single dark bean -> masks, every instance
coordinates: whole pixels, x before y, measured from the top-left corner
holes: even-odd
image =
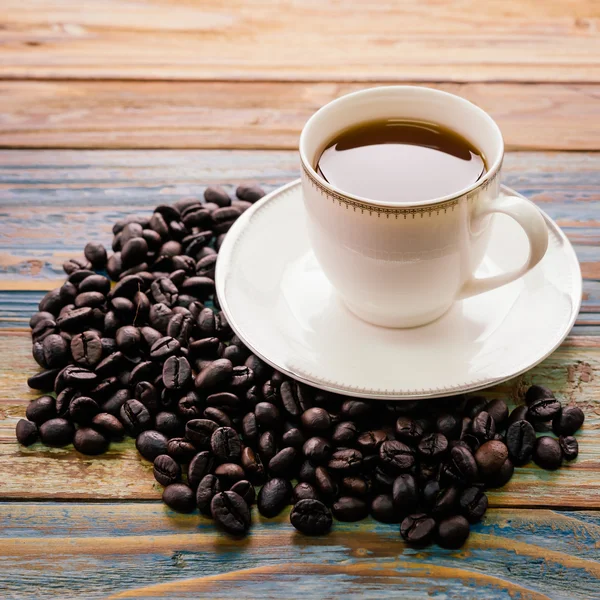
[[[149,320],[152,327],[161,333],[166,334],[169,322],[173,314],[172,309],[163,303],[152,304],[149,313]]]
[[[69,259],[63,263],[63,269],[67,275],[69,275],[78,270],[88,270],[92,267],[91,263],[85,260],[79,259]]]
[[[571,407],[564,407],[554,418],[552,424],[552,429],[556,435],[571,436],[580,429],[584,422],[585,418],[583,411],[578,407],[575,406]]]
[[[470,451],[462,446],[456,446],[450,451],[449,473],[452,477],[462,482],[469,483],[473,481],[477,478],[478,472],[477,464],[473,455]]]
[[[460,495],[459,487],[452,485],[445,487],[441,488],[435,497],[430,508],[432,515],[437,519],[451,514],[457,511]]]
[[[504,486],[511,478],[514,472],[514,466],[509,457],[500,470],[490,478],[486,479],[486,483],[488,487],[492,488],[496,488]]]
[[[505,461],[508,457],[508,448],[503,442],[495,440],[491,440],[481,445],[475,453],[474,457],[477,464],[478,470],[484,477],[492,475],[500,470]]]
[[[136,436],[143,431],[151,428],[152,424],[152,418],[146,407],[140,402],[134,399],[129,399],[124,402],[119,413],[121,421],[131,435]]]
[[[297,428],[292,428],[284,433],[281,439],[281,447],[290,447],[294,448],[299,451],[302,451],[303,446],[306,441],[305,437],[301,430]]]
[[[190,442],[184,438],[171,438],[167,444],[167,453],[180,463],[185,464],[190,462],[197,452],[196,447]]]
[[[334,452],[331,456],[328,463],[328,468],[340,474],[348,474],[358,472],[362,465],[362,455],[360,451],[353,449],[342,449]]]
[[[170,336],[164,336],[155,341],[150,348],[150,357],[154,360],[164,360],[179,353],[181,346],[179,341]]]
[[[168,440],[166,436],[159,432],[154,430],[147,430],[140,433],[136,440],[136,447],[144,459],[153,462],[158,456],[167,454],[167,448]]]
[[[378,452],[380,447],[388,438],[387,434],[382,430],[369,430],[359,435],[357,439],[357,445],[363,454]]]
[[[212,433],[210,445],[213,452],[216,458],[222,461],[237,462],[241,459],[241,442],[238,433],[232,427],[219,427]]]
[[[16,428],[16,438],[19,443],[25,446],[30,446],[36,442],[39,434],[37,425],[33,422],[21,418],[17,423]]]
[[[193,511],[196,504],[193,491],[186,485],[182,483],[174,483],[169,485],[164,489],[162,497],[163,502],[170,508],[175,511],[183,513],[188,513]]]
[[[446,452],[448,448],[448,440],[442,433],[432,433],[424,436],[418,443],[418,451],[421,457],[430,461],[439,461]]]
[[[246,446],[242,451],[241,464],[249,480],[254,484],[259,484],[263,482],[265,477],[265,470],[260,457],[256,455],[252,449]]]
[[[43,395],[36,399],[31,401],[27,407],[26,414],[27,419],[39,425],[57,416],[56,406],[56,402],[54,397],[47,395]]]
[[[509,418],[507,422],[507,431],[510,426],[514,423],[518,421],[527,419],[528,407],[525,405],[520,405],[515,408],[510,414]]]
[[[577,441],[575,437],[571,436],[559,436],[559,444],[561,448],[564,458],[569,461],[573,460],[577,458],[579,449]]]
[[[481,488],[477,487],[470,487],[463,491],[460,497],[459,503],[462,514],[465,516],[470,523],[475,523],[481,520],[487,509],[488,505],[488,498]]]
[[[474,417],[472,421],[471,432],[477,439],[481,443],[493,439],[496,432],[495,421],[486,411],[482,411]]]
[[[317,466],[314,471],[314,482],[317,489],[322,497],[327,500],[333,499],[338,493],[338,488],[334,480],[328,470],[322,466]]]
[[[56,377],[59,373],[59,369],[51,369],[47,370],[44,370],[29,377],[27,381],[27,384],[30,388],[42,391],[49,391],[54,389]]]
[[[328,431],[331,425],[331,420],[328,412],[322,408],[318,407],[313,407],[303,412],[301,416],[301,422],[304,430],[310,434],[315,435],[323,434]]]
[[[240,480],[233,484],[230,490],[231,491],[236,493],[243,498],[247,505],[250,506],[255,503],[256,499],[256,495],[254,487],[248,480]]]
[[[98,455],[103,453],[108,449],[109,441],[103,434],[89,427],[81,427],[76,432],[74,436],[73,443],[75,449],[83,454],[90,455]]]
[[[281,450],[269,461],[268,466],[269,470],[273,475],[282,477],[286,476],[291,478],[298,458],[298,453],[293,447],[286,447]]]
[[[196,491],[196,503],[201,513],[206,514],[210,514],[211,503],[214,496],[221,491],[221,485],[217,477],[211,474],[208,474],[201,480]]]
[[[224,359],[217,359],[202,369],[196,378],[195,382],[196,388],[204,390],[211,389],[230,381],[233,373],[233,366],[230,360]]]
[[[194,490],[197,487],[202,479],[214,469],[214,458],[210,451],[202,451],[195,455],[193,459],[190,462],[188,468],[188,483]]]
[[[39,431],[41,441],[48,446],[57,447],[62,447],[71,443],[75,432],[72,424],[64,418],[55,418],[47,421],[40,426]]]
[[[500,399],[495,399],[486,404],[485,411],[494,419],[496,431],[502,431],[506,426],[509,414],[508,406],[504,400]]]
[[[400,474],[394,481],[392,491],[392,498],[395,509],[401,514],[409,514],[416,509],[418,503],[419,497],[418,487],[414,476],[410,474]]]
[[[289,502],[292,495],[292,488],[290,482],[285,479],[279,478],[273,478],[265,483],[258,494],[257,504],[259,512],[264,516],[268,518],[272,518],[278,515]]]
[[[153,473],[156,481],[165,487],[178,482],[181,478],[181,469],[178,463],[171,457],[166,454],[163,454],[156,457],[153,464]]]
[[[557,399],[545,397],[530,402],[527,419],[536,422],[552,420],[561,412],[561,404]]]
[[[469,522],[464,517],[459,515],[455,515],[445,519],[439,523],[437,536],[439,545],[444,548],[454,549],[459,548],[464,544],[468,537],[470,532]]]
[[[89,424],[100,409],[96,401],[89,397],[81,396],[80,397],[74,398],[69,405],[69,413],[70,417],[75,423],[82,424]]]
[[[304,482],[300,482],[294,487],[293,492],[292,502],[295,504],[301,500],[308,499],[318,499],[318,494],[316,490],[310,483]]]
[[[310,498],[305,498],[298,501],[294,506],[290,514],[290,521],[297,530],[306,535],[322,535],[328,532],[332,525],[332,516],[330,511],[323,503],[316,499]]]
[[[345,496],[341,496],[332,506],[332,512],[336,519],[345,522],[353,522],[365,519],[369,511],[369,506],[366,501],[360,498]]]
[[[383,523],[400,523],[400,516],[394,505],[391,494],[380,494],[373,498],[370,505],[370,515],[376,520]]]
[[[102,412],[109,413],[115,416],[120,416],[120,411],[123,405],[126,401],[130,399],[130,394],[128,389],[119,389],[110,396],[101,406]]]
[[[87,307],[91,308],[102,307],[105,303],[106,300],[104,295],[99,292],[85,292],[80,294],[75,298],[74,302],[75,308]]]
[[[69,362],[69,345],[65,339],[60,335],[56,334],[50,334],[45,337],[41,343],[41,349],[43,358],[43,362],[40,366],[51,369],[64,367]]]
[[[508,428],[506,434],[506,443],[509,455],[513,463],[517,465],[522,465],[528,462],[531,458],[536,442],[536,434],[532,425],[528,421],[520,420],[512,423]]]
[[[225,488],[228,488],[237,482],[246,478],[246,474],[241,466],[235,463],[224,463],[219,465],[215,468],[214,473],[219,479]]]
[[[351,421],[342,421],[336,425],[332,434],[332,439],[336,444],[343,445],[352,444],[357,438],[359,431],[356,425]]]
[[[226,427],[232,427],[233,423],[229,416],[223,411],[215,407],[207,407],[203,413],[204,418],[215,421],[219,426]]]
[[[278,428],[281,424],[281,417],[278,408],[273,404],[269,402],[260,402],[255,405],[254,411],[255,417],[259,427],[266,428]]]
[[[99,413],[94,416],[91,422],[92,427],[110,439],[117,440],[121,439],[124,436],[125,432],[124,428],[118,418],[108,413],[102,412],[104,413]]]
[[[451,439],[458,436],[461,429],[462,422],[458,415],[447,413],[439,416],[436,421],[436,430],[448,439]]]
[[[368,497],[370,490],[370,486],[368,481],[364,477],[356,475],[357,476],[346,476],[341,479],[340,486],[341,492],[345,495],[360,497]]]
[[[430,543],[433,538],[435,532],[436,526],[435,520],[425,514],[419,513],[407,516],[402,522],[400,528],[400,532],[403,539],[409,544],[417,546],[424,546]]]
[[[164,385],[167,389],[176,390],[184,389],[192,380],[192,372],[189,363],[185,357],[170,356],[164,363],[162,375]]]
[[[544,386],[536,385],[532,385],[527,391],[525,397],[525,401],[528,406],[539,399],[550,398],[554,399],[554,393],[548,388]]]
[[[245,535],[250,528],[251,520],[250,511],[248,506],[244,499],[232,490],[218,493],[212,498],[211,505],[211,514],[216,523],[225,531],[230,534],[238,536]]]
[[[312,437],[307,440],[303,446],[303,453],[306,458],[317,464],[321,464],[328,460],[332,449],[328,440],[321,437]]]
[[[554,438],[547,436],[543,436],[537,439],[537,440],[533,455],[534,462],[539,466],[548,470],[556,470],[562,465],[562,451],[559,442]]]

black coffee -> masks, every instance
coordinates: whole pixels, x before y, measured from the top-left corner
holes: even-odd
[[[327,145],[317,162],[317,171],[326,181],[343,191],[370,199],[400,204],[431,200],[458,192],[475,183],[486,171],[486,164],[482,153],[458,133],[433,123],[395,119],[387,119],[363,123],[340,133]]]

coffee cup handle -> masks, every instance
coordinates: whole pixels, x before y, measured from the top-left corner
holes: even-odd
[[[489,291],[511,282],[521,277],[536,266],[545,255],[548,245],[548,230],[544,218],[535,205],[530,201],[518,196],[501,193],[495,200],[482,206],[470,219],[476,223],[485,217],[494,213],[502,213],[511,217],[522,227],[528,237],[530,248],[529,257],[522,267],[505,273],[489,277],[481,278],[472,277],[464,285],[458,298],[465,298]]]

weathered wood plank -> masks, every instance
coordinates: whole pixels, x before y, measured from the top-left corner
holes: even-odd
[[[143,0],[127,4],[121,0],[87,1],[71,4],[59,2],[5,0],[0,20],[3,41],[0,51],[0,76],[7,78],[53,78],[299,80],[376,81],[380,80],[535,81],[600,81],[600,40],[596,34],[598,7],[594,0],[534,2],[487,2],[484,11],[476,0],[442,3],[435,1],[374,4],[368,0],[354,2],[351,9],[343,2],[314,0],[308,2],[244,0],[189,2],[175,6],[167,0]]]
[[[2,105],[0,146],[19,148],[207,148],[296,149],[302,126],[314,111],[334,98],[369,86],[355,83],[214,82],[15,81],[0,82]],[[600,119],[600,85],[528,84],[449,84],[426,84],[459,95],[474,102],[490,113],[500,125],[508,148],[520,150],[600,150],[600,128],[590,125]]]
[[[60,266],[65,259],[78,254],[90,238],[110,244],[112,222],[128,213],[149,211],[159,203],[172,201],[184,195],[202,195],[206,184],[230,183],[229,190],[233,193],[235,184],[243,180],[258,180],[268,191],[293,179],[299,175],[297,153],[289,151],[64,151],[0,150],[0,290],[47,290],[61,283],[64,275]],[[574,332],[588,335],[600,332],[600,234],[598,214],[600,207],[600,155],[596,153],[547,153],[511,152],[506,155],[505,181],[540,205],[561,225],[573,243],[582,265],[584,280],[583,313]],[[34,306],[36,294],[9,296],[0,291],[0,327],[23,326]]]
[[[350,524],[336,523],[330,536],[310,538],[298,535],[289,524],[287,511],[275,520],[264,520],[254,513],[254,525],[249,537],[241,542],[216,533],[212,522],[197,515],[176,515],[159,504],[0,503],[0,586],[10,597],[37,598],[43,588],[44,596],[64,599],[112,597],[242,598],[383,598],[392,597],[429,598],[433,595],[469,599],[562,599],[593,598],[600,580],[600,550],[597,544],[600,522],[599,512],[556,512],[549,510],[490,510],[482,523],[475,526],[466,547],[459,551],[447,551],[435,546],[422,550],[409,549],[400,539],[397,525],[383,525],[370,520]]]
[[[30,340],[27,333],[0,332],[0,473],[4,474],[0,488],[0,499],[158,499],[161,489],[152,477],[150,464],[139,457],[131,439],[114,445],[107,454],[97,457],[84,457],[70,447],[63,449],[49,449],[38,443],[26,449],[15,443],[14,432],[15,423],[24,415],[27,402],[37,396],[26,385],[27,375],[36,371],[36,365],[30,355]],[[582,508],[600,508],[600,439],[598,435],[600,424],[600,405],[598,401],[598,383],[600,379],[600,345],[596,339],[583,343],[569,341],[539,366],[524,375],[484,392],[490,398],[503,397],[512,405],[523,396],[526,387],[532,383],[542,383],[548,386],[567,402],[577,404],[586,414],[586,424],[579,434],[580,457],[557,472],[545,472],[532,463],[520,469],[507,487],[489,494],[492,506],[555,506]]]

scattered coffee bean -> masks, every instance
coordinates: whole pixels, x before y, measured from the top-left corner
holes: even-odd
[[[533,401],[529,404],[528,417],[529,420],[538,422],[541,421],[546,421],[554,419],[561,411],[561,403],[555,398],[544,397]]]
[[[579,450],[577,441],[575,437],[571,436],[559,436],[559,444],[561,448],[564,458],[569,461],[574,460],[578,455]]]
[[[425,514],[419,513],[407,516],[402,522],[400,528],[401,535],[405,541],[411,545],[418,546],[428,545],[433,538],[435,532],[436,526],[435,520]]]
[[[454,549],[459,548],[464,544],[469,535],[470,531],[469,523],[465,517],[458,515],[454,515],[441,521],[438,526],[438,544],[444,548]]]
[[[167,448],[168,440],[166,436],[159,432],[154,430],[147,430],[140,433],[136,440],[136,447],[142,456],[147,460],[153,462],[158,456],[167,454]]]
[[[341,496],[332,506],[332,512],[336,519],[340,521],[351,522],[362,520],[368,515],[369,507],[366,501],[360,498],[345,496]]]
[[[178,463],[171,457],[166,454],[163,454],[156,457],[153,464],[153,473],[155,478],[158,483],[166,487],[179,481],[181,477],[181,469]]]
[[[99,432],[89,427],[81,427],[76,432],[73,441],[74,448],[83,454],[90,455],[96,455],[104,453],[107,449],[109,445],[109,440]]]
[[[329,531],[332,525],[332,516],[330,511],[323,503],[316,499],[308,498],[297,500],[290,514],[290,521],[297,530],[306,535],[323,535]]]
[[[24,446],[29,446],[33,444],[37,441],[39,433],[36,424],[28,420],[21,419],[17,422],[16,431],[16,437],[18,442]]]
[[[394,504],[391,494],[381,494],[376,496],[375,496],[371,502],[370,511],[371,516],[376,520],[385,523],[398,523],[400,520],[400,515]]]
[[[510,457],[514,464],[518,465],[522,465],[526,463],[531,459],[535,445],[536,439],[535,431],[532,425],[528,422],[524,420],[518,420],[509,425],[506,435],[506,443]]]
[[[26,410],[26,415],[27,419],[39,425],[57,416],[56,405],[56,401],[54,397],[48,395],[44,395],[30,402]]]
[[[478,487],[470,487],[463,491],[459,500],[461,511],[470,523],[475,523],[481,520],[487,509],[488,505],[488,500],[486,494]]]
[[[47,421],[40,426],[39,431],[41,441],[48,446],[55,447],[64,447],[72,442],[75,431],[73,426],[68,420],[61,418],[55,418]]]
[[[196,503],[199,509],[202,514],[210,514],[211,503],[214,496],[221,491],[221,485],[217,477],[211,474],[208,474],[201,480],[196,491]]]
[[[565,407],[557,414],[555,416],[552,423],[552,429],[556,435],[571,436],[582,427],[585,418],[582,410],[578,407]]]
[[[562,465],[562,451],[559,442],[555,439],[548,436],[543,436],[538,438],[534,449],[533,456],[534,462],[539,466],[548,470],[556,470]]]
[[[211,515],[218,525],[225,531],[230,534],[240,536],[245,534],[249,530],[251,522],[250,510],[247,504],[241,496],[233,491],[218,492],[212,499],[211,504]]]
[[[496,440],[491,440],[481,445],[475,453],[474,457],[478,467],[478,470],[484,477],[492,475],[498,472],[508,457],[508,448],[503,442]]]
[[[260,514],[268,518],[272,518],[278,515],[289,502],[292,495],[292,488],[290,482],[285,479],[279,478],[273,478],[265,483],[258,494],[257,504]]]
[[[164,488],[162,497],[163,501],[172,510],[183,513],[188,513],[193,511],[196,505],[194,494],[192,490],[188,486],[183,483],[173,483]]]

